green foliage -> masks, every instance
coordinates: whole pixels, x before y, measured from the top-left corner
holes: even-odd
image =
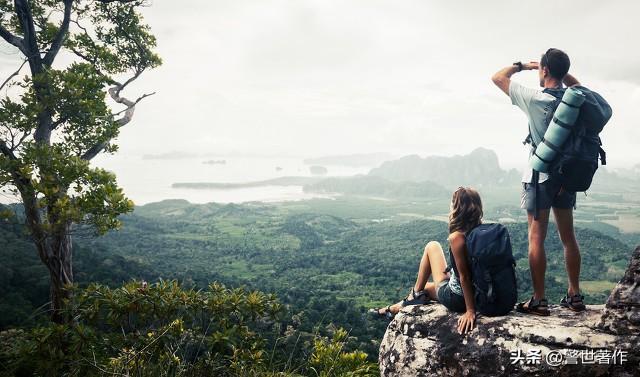
[[[116,1],[106,2],[83,1],[75,6],[79,19],[86,21],[86,25],[95,25],[95,30],[93,34],[86,28],[68,38],[66,42],[66,47],[93,64],[96,70],[109,74],[116,74],[125,72],[131,68],[139,69],[154,68],[161,64],[161,59],[151,51],[156,45],[156,39],[150,32],[148,25],[144,24],[141,14],[135,8],[144,4],[144,0],[121,2]]]
[[[11,330],[0,332],[0,361],[8,375],[79,376],[125,375],[130,376],[224,376],[285,375],[352,376],[372,376],[378,374],[377,365],[368,361],[366,354],[359,351],[349,352],[345,350],[346,330],[337,329],[332,340],[316,337],[310,359],[295,370],[278,370],[265,346],[266,335],[278,329],[277,320],[284,310],[274,296],[241,288],[229,289],[218,283],[211,283],[207,290],[182,289],[175,281],[162,281],[151,285],[138,281],[132,281],[119,288],[112,289],[98,284],[92,284],[85,289],[75,289],[74,299],[66,308],[74,320],[66,325],[50,324],[28,330]]]
[[[323,338],[319,338],[314,341],[314,350],[310,362],[310,368],[318,377],[343,376],[368,376],[379,375],[378,365],[367,361],[367,355],[362,351],[344,352],[345,342],[347,338],[348,334],[344,329],[338,329],[334,334],[330,341]]]
[[[149,285],[134,280],[116,290],[95,283],[83,290],[76,290],[73,301],[67,306],[68,314],[75,319],[68,325],[52,324],[27,331],[10,331],[2,334],[2,363],[8,365],[11,371],[27,371],[39,375],[97,376],[105,373],[136,376],[222,375],[244,374],[247,368],[258,371],[264,366],[264,339],[254,330],[258,328],[272,326],[282,309],[275,296],[242,289],[230,289],[213,282],[206,291],[180,288],[176,281],[163,281]],[[11,342],[13,348],[7,346]]]
[[[69,222],[91,224],[98,234],[121,226],[117,216],[133,210],[133,203],[125,197],[122,189],[117,186],[116,178],[114,174],[103,169],[90,167],[89,162],[76,156],[69,156],[63,145],[57,144],[50,146],[33,143],[26,143],[22,163],[27,165],[22,171],[23,176],[30,180],[35,191],[40,194],[37,202],[38,208],[46,208],[51,215],[44,218],[42,227],[45,231],[54,232],[59,227]],[[47,164],[38,164],[41,159],[46,159]],[[73,190],[65,191],[65,187],[69,187]],[[40,166],[36,171],[36,166]]]

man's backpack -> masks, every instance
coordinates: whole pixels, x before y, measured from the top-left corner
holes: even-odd
[[[517,300],[517,284],[515,272],[515,260],[512,254],[512,248],[508,231],[502,224],[481,224],[466,234],[466,243],[474,288],[474,295],[476,308],[482,315],[493,316],[505,315],[512,310]]]
[[[591,185],[595,173],[598,167],[598,159],[602,161],[602,165],[606,165],[606,154],[602,147],[602,142],[598,135],[612,116],[612,109],[603,97],[597,93],[581,86],[576,86],[585,96],[585,100],[580,109],[578,117],[566,141],[560,146],[557,156],[551,164],[549,174],[554,181],[559,183],[560,187],[569,192],[586,191]],[[557,99],[554,103],[553,110],[549,112],[547,124],[549,124],[555,110],[562,100],[566,88],[548,88],[543,91],[552,95]]]

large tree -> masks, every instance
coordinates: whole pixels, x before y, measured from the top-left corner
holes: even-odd
[[[157,42],[139,13],[140,7],[147,5],[144,0],[0,0],[0,35],[21,58],[15,71],[1,84],[0,111],[0,189],[14,195],[23,204],[24,212],[21,216],[30,232],[40,258],[50,273],[52,319],[57,322],[66,321],[62,314],[68,294],[65,286],[73,283],[71,232],[80,227],[90,227],[100,234],[119,226],[118,215],[131,211],[134,206],[118,186],[112,173],[90,165],[90,161],[100,153],[114,153],[118,147],[113,143],[121,128],[131,121],[137,104],[149,93],[130,100],[122,92],[144,72],[159,65],[161,59],[152,51]]]

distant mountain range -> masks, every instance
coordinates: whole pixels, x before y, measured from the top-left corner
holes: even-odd
[[[305,192],[336,193],[351,195],[357,195],[373,197],[390,198],[445,198],[450,196],[450,191],[436,183],[424,181],[425,182],[393,182],[382,177],[367,175],[359,175],[347,177],[330,177],[315,183],[310,183],[303,186]]]
[[[261,181],[238,183],[204,182],[190,183],[173,183],[174,188],[215,189],[233,189],[247,187],[256,187],[272,185],[283,186],[303,186],[306,192],[328,192],[361,195],[370,195],[386,197],[407,196],[438,196],[460,186],[472,186],[478,188],[498,187],[519,190],[522,172],[516,169],[505,170],[500,167],[497,154],[493,150],[478,148],[466,155],[421,157],[417,155],[410,155],[398,159],[382,162],[380,166],[372,169],[367,175],[344,177],[282,177]],[[607,169],[609,165],[599,168],[590,192],[636,192],[639,181],[639,168],[615,171]],[[305,163],[320,163],[340,165],[344,166],[371,163],[384,154],[371,154],[367,155],[331,156],[315,159],[306,159]]]
[[[445,187],[450,188],[461,186],[484,186],[509,185],[520,184],[520,172],[514,169],[508,171],[501,168],[496,153],[490,149],[478,148],[466,155],[456,155],[451,157],[437,156],[421,157],[414,155],[403,157],[397,160],[384,162],[380,167],[371,170],[369,175],[380,177],[396,182],[421,182],[428,181],[435,182]]]

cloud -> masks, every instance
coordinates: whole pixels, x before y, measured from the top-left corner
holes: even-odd
[[[187,0],[183,1],[156,1],[143,12],[157,38],[164,66],[145,74],[127,91],[133,96],[150,90],[159,93],[141,103],[133,123],[124,128],[119,140],[123,154],[159,153],[168,150],[274,153],[309,155],[386,151],[397,154],[464,153],[480,145],[495,149],[504,165],[523,160],[521,140],[526,132],[526,119],[490,81],[491,74],[516,60],[534,60],[550,46],[566,49],[572,59],[572,72],[588,86],[603,93],[614,107],[615,117],[604,133],[609,148],[621,157],[620,164],[640,162],[640,152],[627,135],[637,135],[640,107],[629,99],[639,84],[640,50],[630,47],[640,36],[634,16],[640,12],[639,2],[562,1],[551,6],[538,2],[514,2],[503,0],[487,2],[362,1],[298,0],[231,1]],[[513,77],[524,84],[537,87],[536,74],[527,71]],[[16,67],[12,57],[0,56],[0,70],[7,75]]]

